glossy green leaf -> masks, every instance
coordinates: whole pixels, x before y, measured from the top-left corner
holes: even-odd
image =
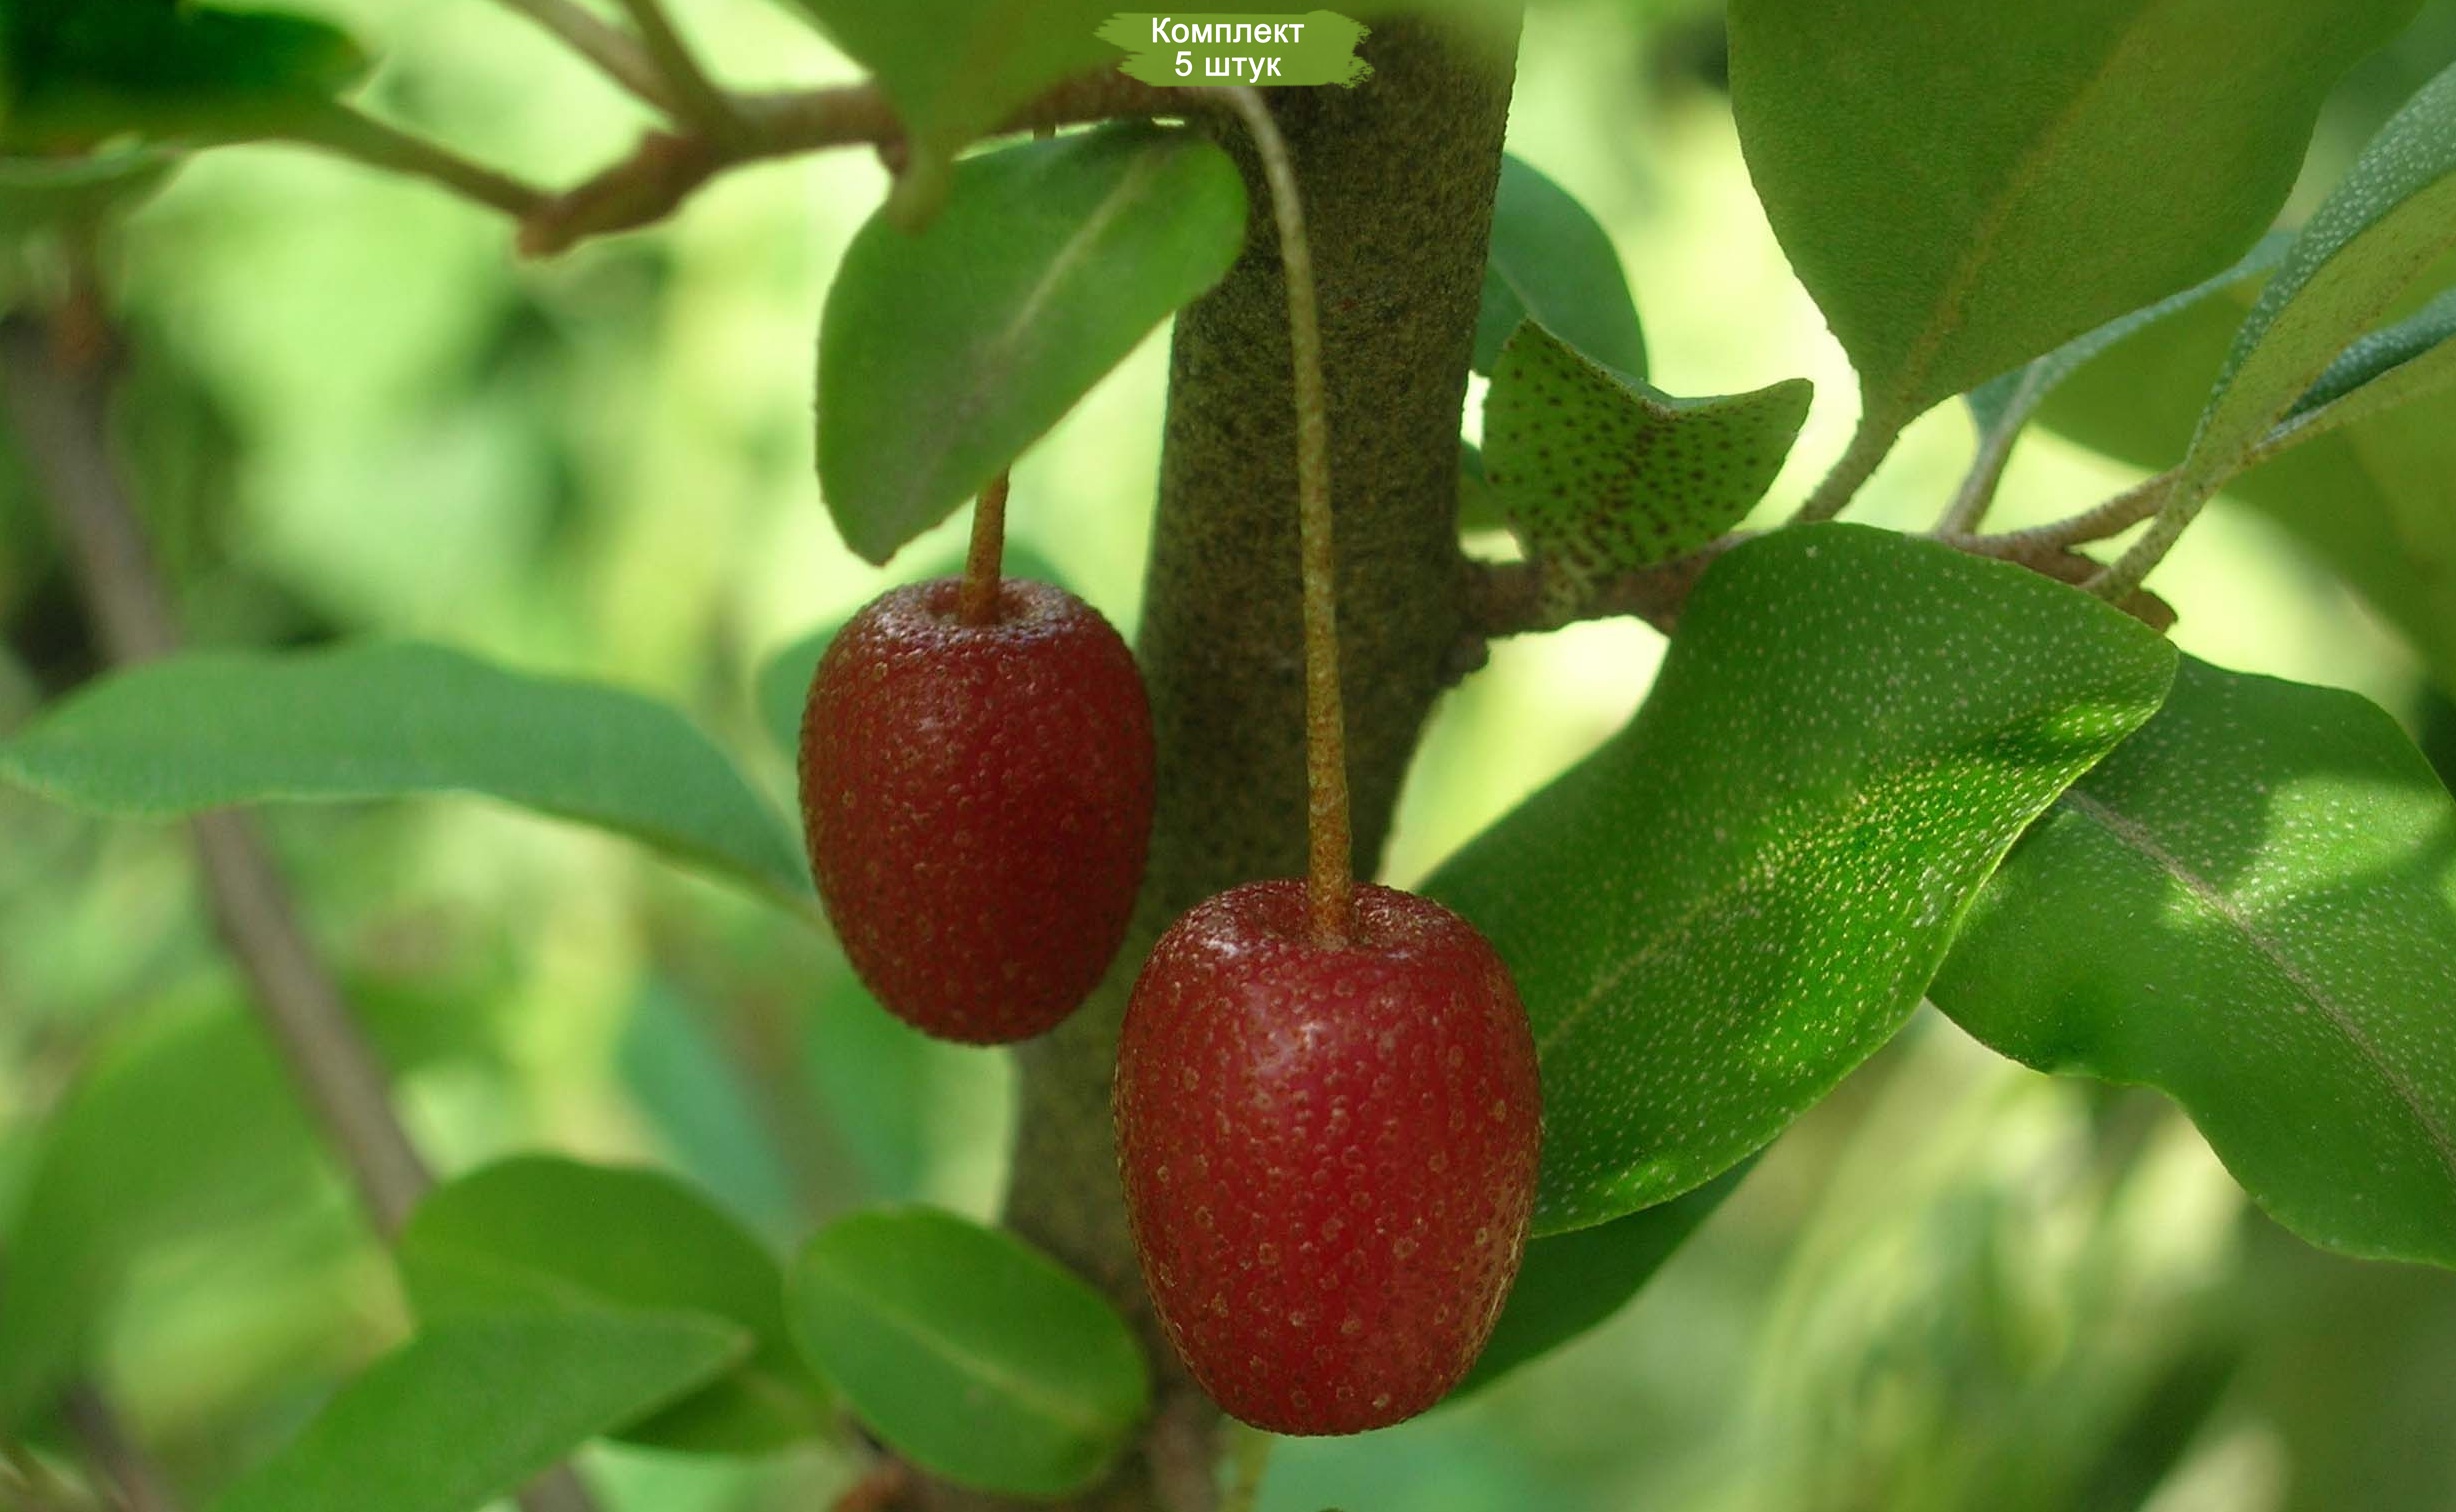
[[[1510,967],[1534,1026],[1544,1074],[1546,1134],[1535,1229],[1543,1235],[1600,1223],[1694,1189],[1761,1146],[1896,1031],[1918,1001],[1964,911],[2009,844],[2067,784],[2149,717],[2163,695],[2175,656],[2163,640],[2098,600],[2024,570],[1878,530],[1821,527],[1779,531],[1731,550],[1701,580],[1649,698],[1623,733],[1464,848],[1425,888],[1482,928]]]
[[[1736,1188],[1754,1164],[1753,1159],[1674,1199],[1591,1227],[1535,1239],[1529,1244],[1508,1301],[1481,1355],[1453,1397],[1474,1392],[1602,1324],[1630,1302]]]
[[[2147,307],[2124,315],[1980,386],[1965,396],[1983,435],[2022,429],[2057,386],[2095,359],[2143,331],[2216,301],[2221,308],[2238,309],[2224,300],[2257,289],[2282,262],[2294,239],[2290,234],[2274,233],[2265,237],[2240,262],[2209,279]]]
[[[2376,323],[2412,282],[2456,245],[2456,66],[2424,88],[2378,135],[2304,229],[2236,337],[2186,458],[2183,490],[2214,491],[2359,336]]]
[[[1674,399],[1614,375],[1539,325],[1526,324],[1506,344],[1485,400],[1484,475],[1542,573],[1542,606],[1556,622],[1568,620],[1613,575],[1696,551],[1738,524],[1771,487],[1809,410],[1811,385],[1792,379],[1750,394],[1693,400]]]
[[[793,1318],[803,1349],[877,1435],[901,1455],[949,1480],[983,1489],[1026,1496],[1058,1497],[1091,1485],[1128,1443],[1148,1401],[1144,1359],[1124,1321],[1087,1284],[1009,1234],[923,1207],[853,1214],[820,1232],[805,1250],[794,1276]]]
[[[1748,165],[1782,245],[1856,366],[1870,423],[1882,431],[2101,324],[2220,272],[2265,231],[2295,181],[2318,108],[2337,76],[2412,18],[2419,0],[2066,0],[2053,4],[1978,4],[1968,0],[1732,0],[1730,27],[1733,104]]]
[[[2160,1087],[2182,1103],[2228,1167],[2261,1204],[2304,1238],[2348,1253],[2456,1264],[2456,1035],[2450,1032],[2446,984],[2456,980],[2456,803],[2388,715],[2351,694],[2233,673],[2186,660],[2161,715],[2064,795],[2012,854],[1972,915],[1931,996],[1975,1037],[2034,1067]]]
[[[807,869],[792,833],[714,743],[672,708],[615,687],[513,673],[442,647],[405,644],[349,646],[299,653],[195,653],[121,672],[55,706],[0,747],[0,775],[75,808],[116,815],[163,816],[259,802],[373,799],[442,792],[472,792],[626,834],[792,899],[810,893]]]
[[[1476,333],[1472,368],[1491,374],[1506,342],[1524,321],[1537,321],[1589,359],[1632,379],[1643,380],[1648,372],[1645,345],[1635,304],[1610,237],[1579,202],[1542,173],[1515,156],[1504,155],[1499,179],[1489,253]]]
[[[842,618],[826,622],[773,654],[757,672],[752,694],[763,726],[780,750],[790,755],[798,753],[801,724],[810,687],[825,649],[845,622]],[[1073,592],[1073,584],[1050,560],[1024,542],[1009,539],[1004,552],[1004,575],[1051,583]],[[941,558],[916,576],[924,580],[958,574],[964,566],[961,551]]]
[[[14,0],[0,12],[0,147],[79,147],[131,132],[154,137],[234,140],[283,134],[324,115],[333,96],[363,74],[368,62],[348,36],[319,19],[267,10],[231,10],[150,0]]]
[[[412,1306],[430,1329],[456,1319],[558,1307],[701,1314],[729,1323],[753,1339],[753,1354],[726,1377],[622,1433],[635,1442],[716,1452],[759,1452],[811,1436],[825,1423],[824,1390],[803,1365],[787,1331],[782,1270],[760,1242],[687,1185],[658,1171],[597,1166],[552,1156],[518,1156],[464,1175],[426,1197],[396,1242],[397,1263]]]
[[[221,1512],[470,1512],[524,1484],[589,1439],[632,1422],[706,1384],[734,1364],[749,1347],[739,1331],[693,1315],[578,1310],[467,1318],[426,1330],[341,1389],[297,1438],[248,1474],[212,1505]]]
[[[117,1297],[129,1268],[157,1245],[308,1199],[326,1159],[288,1076],[251,1013],[230,1002],[174,1011],[143,1025],[97,1057],[49,1123],[9,1226],[7,1265],[0,1277],[0,1436],[43,1408],[83,1358]],[[477,1035],[472,1014],[354,991],[360,1021],[391,1068],[402,1071],[469,1047]]]
[[[906,130],[910,155],[898,193],[912,217],[924,214],[943,196],[949,163],[957,152],[1007,121],[1020,107],[1068,75],[1119,61],[1119,53],[1094,35],[1100,23],[1121,7],[1106,0],[802,0],[798,0],[848,56],[875,76]]]
[[[916,236],[874,217],[849,247],[828,298],[820,335],[817,450],[821,488],[845,541],[864,558],[879,563],[970,499],[1052,426],[1159,323],[1220,280],[1244,244],[1244,183],[1224,151],[1196,132],[1134,124],[982,153],[959,164],[946,210]]]

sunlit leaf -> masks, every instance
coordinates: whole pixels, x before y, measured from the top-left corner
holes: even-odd
[[[1761,1146],[1896,1031],[1918,1001],[1962,914],[2008,845],[2062,789],[2156,710],[2174,654],[2154,633],[2093,598],[2020,569],[1881,531],[1823,526],[1777,532],[1726,553],[1697,588],[1651,695],[1627,730],[1464,848],[1426,886],[1486,932],[1513,972],[1535,1030],[1544,1073],[1546,1134],[1535,1229],[1548,1234],[1600,1223],[1694,1189]]]

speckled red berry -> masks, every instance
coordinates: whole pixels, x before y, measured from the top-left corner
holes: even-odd
[[[801,733],[800,782],[806,836],[825,909],[856,972],[885,1007],[932,1036],[972,1043],[1005,1043],[1046,1032],[1069,1014],[1098,982],[1120,945],[1144,869],[1153,805],[1153,743],[1146,695],[1131,652],[1099,613],[1061,588],[1017,578],[1002,582],[995,623],[967,626],[957,615],[957,578],[895,588],[862,609],[831,642],[813,682]]]
[[[1272,880],[1231,889],[1188,912],[1160,939],[1132,991],[1113,1096],[1122,1176],[1144,1279],[1169,1337],[1201,1388],[1237,1419],[1282,1434],[1343,1434],[1390,1425],[1432,1407],[1464,1376],[1488,1338],[1520,1263],[1535,1192],[1541,1121],[1537,1061],[1528,1021],[1502,962],[1475,928],[1431,900],[1383,887],[1358,888],[1351,945],[1327,948],[1310,939],[1303,883]]]

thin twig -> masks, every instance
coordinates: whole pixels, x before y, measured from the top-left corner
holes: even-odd
[[[1006,507],[1011,485],[1011,474],[1001,471],[976,501],[967,553],[958,600],[958,620],[965,625],[979,627],[995,624],[999,616],[1001,590]]]
[[[677,104],[681,120],[726,150],[738,150],[749,142],[749,126],[729,97],[704,70],[657,0],[620,0]]]
[[[1972,466],[1934,533],[1941,537],[1967,536],[1977,530],[1994,502],[2011,455],[2020,436],[2028,409],[2036,403],[2045,375],[2044,365],[2034,363],[2026,369],[1996,424],[1982,432]]]
[[[670,117],[678,116],[679,105],[642,43],[569,0],[500,0],[501,4],[539,25],[633,96]]]
[[[328,1140],[342,1160],[378,1233],[395,1236],[432,1179],[391,1106],[385,1073],[304,931],[269,849],[245,815],[221,813],[198,816],[190,825],[218,932],[255,991],[251,1000]],[[110,406],[117,353],[66,347],[56,337],[59,330],[108,329],[91,309],[84,319],[51,327],[17,315],[0,320],[0,394],[74,567],[98,633],[113,661],[130,664],[169,655],[180,645],[176,617],[110,450]],[[573,1474],[552,1471],[520,1498],[530,1512],[593,1512],[592,1500]],[[82,298],[93,298],[89,279],[80,283]]]
[[[152,1461],[126,1432],[111,1405],[92,1384],[80,1383],[70,1387],[61,1400],[62,1419],[84,1449],[89,1464],[107,1478],[125,1512],[181,1512],[182,1504]]]
[[[1889,454],[1900,435],[1901,426],[1883,421],[1876,415],[1864,413],[1845,451],[1796,513],[1791,523],[1802,524],[1830,520],[1841,514]]]
[[[1939,531],[1938,538],[1960,549],[1977,554],[2017,559],[2029,553],[2054,551],[2113,537],[2155,515],[2181,474],[2172,470],[2143,481],[2080,515],[2036,527],[1989,536],[1973,536]]]
[[[520,219],[534,214],[550,201],[546,193],[495,170],[459,157],[445,148],[366,115],[346,105],[334,104],[287,129],[286,139],[329,151],[356,161],[439,184],[457,194]]]
[[[1339,660],[1336,565],[1325,380],[1314,269],[1293,162],[1283,136],[1258,90],[1236,87],[1219,93],[1241,117],[1252,138],[1268,183],[1279,240],[1287,302],[1297,428],[1296,465],[1299,509],[1308,769],[1309,909],[1315,939],[1325,945],[1345,945],[1353,924],[1353,859]]]

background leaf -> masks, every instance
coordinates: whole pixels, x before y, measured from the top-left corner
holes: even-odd
[[[56,159],[0,158],[0,245],[63,224],[90,224],[133,207],[168,180],[181,161],[176,155],[154,148],[128,147],[81,157]]]
[[[1128,1442],[1146,1407],[1149,1387],[1143,1357],[1124,1321],[1087,1285],[1013,1236],[928,1208],[869,1211],[840,1220],[813,1238],[794,1277],[793,1319],[804,1350],[881,1439],[914,1462],[959,1483],[1014,1495],[1058,1497],[1092,1484]]]
[[[760,1242],[682,1182],[657,1171],[596,1166],[554,1156],[515,1156],[457,1178],[423,1200],[395,1244],[404,1286],[424,1325],[431,1328],[464,1317],[561,1307],[703,1314],[741,1329],[754,1340],[752,1355],[721,1380],[621,1434],[634,1442],[729,1453],[759,1452],[813,1435],[824,1425],[824,1390],[803,1365],[787,1332],[782,1271]]]
[[[88,145],[123,133],[228,140],[280,134],[324,114],[332,97],[364,73],[368,61],[346,34],[318,19],[274,11],[238,11],[149,0],[13,0],[0,15],[0,146],[48,148]]]
[[[1473,371],[1491,374],[1505,343],[1524,321],[1535,320],[1586,357],[1633,380],[1647,376],[1646,350],[1638,313],[1615,249],[1607,233],[1568,192],[1520,158],[1503,155],[1473,357]]]
[[[1730,23],[1733,104],[1749,167],[1781,243],[1859,371],[1869,421],[1885,430],[2079,334],[2221,271],[2267,228],[2294,183],[2320,102],[2338,75],[2412,19],[2418,0],[2073,0],[2051,5],[1975,5],[1966,0],[1733,0]]]
[[[747,1340],[733,1329],[690,1315],[565,1311],[466,1319],[425,1331],[340,1390],[302,1434],[212,1504],[223,1512],[469,1512],[540,1473],[587,1440],[639,1418],[715,1378],[747,1350]]]
[[[22,1426],[49,1402],[92,1345],[132,1266],[157,1245],[305,1198],[325,1165],[322,1148],[282,1066],[250,1013],[237,1004],[223,1002],[165,1013],[98,1055],[51,1121],[7,1229],[8,1266],[0,1279],[0,1434]],[[478,1036],[472,1017],[427,1001],[400,1001],[364,991],[352,993],[360,1022],[396,1074],[470,1048]]]
[[[1681,1196],[1594,1226],[1531,1241],[1508,1301],[1483,1352],[1452,1396],[1469,1394],[1599,1326],[1625,1306],[1738,1186],[1755,1162],[1751,1159]]]
[[[2456,66],[2425,87],[2373,140],[2344,180],[2314,214],[2237,335],[2186,459],[2185,490],[2213,491],[2354,340],[2383,316],[2397,297],[2456,243]]]
[[[1219,281],[1243,246],[1246,207],[1243,182],[1225,152],[1195,132],[1136,124],[984,152],[959,165],[945,211],[918,236],[873,217],[849,246],[826,303],[819,348],[818,465],[822,490],[846,543],[867,560],[882,563],[906,542],[945,518],[1015,460],[1162,320]]]
[[[475,793],[613,830],[738,876],[784,898],[801,898],[812,890],[799,844],[718,747],[674,709],[612,687],[512,673],[444,648],[400,643],[292,653],[194,653],[118,673],[63,701],[0,747],[0,774],[62,803],[109,815],[162,816],[268,801],[370,799],[449,791]]]
[[[1527,550],[1543,569],[1546,607],[1563,622],[1611,575],[1694,552],[1738,524],[1770,488],[1806,417],[1812,392],[1806,380],[1789,380],[1749,394],[1692,400],[1672,399],[1626,381],[1586,358],[1542,326],[1522,325],[1504,349],[1485,400],[1484,472]]]
[[[1483,929],[1511,968],[1535,1029],[1545,1079],[1546,1137],[1535,1229],[1544,1235],[1599,1223],[1691,1190],[1758,1148],[1895,1032],[1919,999],[1962,913],[2013,838],[2073,779],[2151,715],[2164,693],[2174,653],[2158,636],[2100,602],[2023,570],[1877,530],[1822,527],[1780,531],[1731,550],[1701,580],[1649,699],[1622,734],[1471,843],[1425,887]]]
[[[2231,1171],[2264,1206],[2306,1239],[2353,1254],[2456,1263],[2456,1038],[2449,1035],[2446,984],[2456,980],[2456,803],[2388,715],[2353,695],[2228,672],[2186,659],[2164,711],[2072,789],[2017,847],[1973,913],[1931,996],[1977,1038],[2030,1066],[2161,1087],[2185,1106]]]

